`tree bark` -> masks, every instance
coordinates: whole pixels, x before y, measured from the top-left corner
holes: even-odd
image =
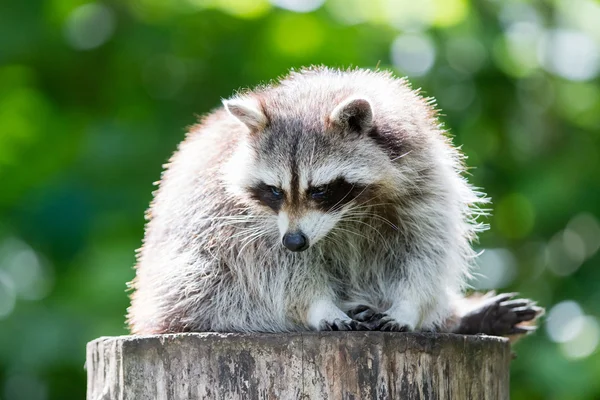
[[[510,346],[506,338],[444,334],[365,332],[313,332],[288,334],[234,334],[204,333],[143,336],[102,337],[87,344],[88,400],[243,399],[443,399],[509,399],[509,366],[511,358]]]

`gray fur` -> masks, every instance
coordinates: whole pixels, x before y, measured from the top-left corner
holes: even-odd
[[[388,73],[362,70],[342,71],[318,67],[294,72],[277,83],[240,94],[224,105],[228,108],[215,111],[192,129],[167,167],[150,210],[145,240],[139,256],[128,320],[133,333],[157,333],[191,331],[282,332],[357,326],[346,313],[362,304],[385,316],[387,326],[398,330],[433,329],[450,330],[455,329],[463,292],[475,256],[470,243],[485,226],[475,221],[481,210],[476,206],[487,201],[463,178],[463,158],[441,127],[431,102]],[[305,196],[310,185],[324,184],[337,176],[365,188],[355,199],[336,211],[318,210]],[[261,182],[284,189],[286,198],[277,212],[251,198],[248,188]],[[310,249],[295,254],[281,246],[282,234],[299,229],[310,238]],[[358,115],[358,123],[349,117]]]

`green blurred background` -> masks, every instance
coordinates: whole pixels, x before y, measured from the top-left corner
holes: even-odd
[[[481,236],[481,275],[472,284],[479,289],[516,290],[550,310],[539,332],[517,344],[518,358],[512,363],[512,399],[600,399],[599,309],[600,185],[600,4],[591,0],[520,1],[484,0],[330,0],[128,0],[92,3],[78,0],[29,0],[0,2],[0,400],[82,399],[85,395],[85,343],[99,336],[126,334],[124,315],[128,302],[124,284],[133,277],[134,252],[143,237],[143,214],[161,169],[190,124],[240,87],[252,86],[284,74],[289,68],[313,64],[390,68],[439,100],[444,122],[468,156],[472,181],[490,194],[494,203],[490,230]]]

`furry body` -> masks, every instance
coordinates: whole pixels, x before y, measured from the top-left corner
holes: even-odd
[[[294,73],[275,84],[240,94],[193,127],[167,167],[151,208],[144,244],[139,256],[128,322],[133,333],[162,333],[187,331],[276,332],[331,329],[456,330],[467,311],[462,293],[475,256],[470,243],[484,226],[475,221],[479,211],[476,205],[485,201],[464,179],[462,157],[440,126],[431,103],[409,88],[406,82],[386,73],[361,70],[345,71],[316,68]]]

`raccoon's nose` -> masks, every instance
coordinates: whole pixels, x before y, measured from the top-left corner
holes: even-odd
[[[286,233],[283,237],[282,243],[285,247],[291,251],[297,252],[306,250],[309,246],[309,241],[307,237],[301,232],[297,232],[293,233]]]

